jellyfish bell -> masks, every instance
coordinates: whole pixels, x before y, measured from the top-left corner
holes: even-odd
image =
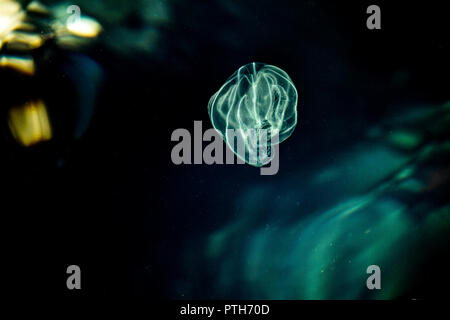
[[[274,157],[274,147],[288,138],[293,132],[297,123],[297,108],[298,94],[293,82],[286,72],[275,66],[262,63],[253,62],[239,68],[211,98],[208,107],[209,115],[213,126],[220,134],[230,148],[236,155],[247,163],[259,167],[268,164]],[[240,143],[245,148],[239,148]]]

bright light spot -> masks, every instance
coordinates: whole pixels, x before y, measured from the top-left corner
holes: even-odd
[[[18,142],[27,147],[34,145],[41,142],[50,140],[52,137],[52,132],[47,109],[43,101],[40,100],[36,101],[30,101],[21,106],[12,108],[9,112],[9,127],[14,138]]]
[[[87,17],[81,17],[77,19],[70,23],[67,23],[67,30],[71,33],[75,35],[80,37],[93,38],[97,36],[101,32],[102,28],[100,24],[95,20],[91,18]]]

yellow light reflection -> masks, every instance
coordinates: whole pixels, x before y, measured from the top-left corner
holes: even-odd
[[[9,56],[3,55],[5,56],[0,56],[0,68],[4,67],[5,68],[11,68],[27,75],[34,75],[35,71],[35,66],[34,59],[31,57],[23,57]]]
[[[40,2],[38,1],[32,1],[31,4],[30,2],[26,8],[28,12],[31,12],[43,15],[49,15],[50,13],[50,12],[46,6]]]
[[[41,142],[50,140],[52,137],[52,131],[48,114],[47,109],[43,101],[39,100],[35,101],[30,101],[21,106],[10,109],[9,114],[9,120],[8,124],[12,134],[16,141],[26,147],[34,145]]]
[[[25,14],[21,9],[20,4],[14,1],[4,0],[0,0],[0,49],[1,49],[6,37],[19,26],[21,25],[24,18]]]
[[[30,50],[38,48],[42,46],[45,40],[38,34],[29,33],[25,32],[19,32],[15,31],[10,33],[9,35],[4,38],[4,42],[7,43],[8,49],[17,50]]]
[[[91,18],[82,16],[78,18],[75,22],[71,23],[67,23],[66,27],[69,32],[74,35],[81,37],[90,38],[94,38],[98,36],[102,29],[101,25],[95,20]]]
[[[8,15],[16,13],[20,11],[21,10],[21,6],[18,2],[11,0],[0,0],[0,14]]]

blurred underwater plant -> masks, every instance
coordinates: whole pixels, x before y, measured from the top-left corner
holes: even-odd
[[[424,273],[434,258],[433,266],[443,262],[450,240],[450,205],[448,195],[450,184],[450,101],[441,105],[415,106],[401,110],[368,130],[367,136],[337,155],[332,164],[316,166],[314,170],[305,169],[270,184],[251,185],[235,201],[235,212],[224,225],[199,240],[205,244],[202,262],[193,262],[191,250],[201,244],[193,243],[186,247],[186,266],[205,264],[214,275],[210,296],[215,298],[278,299],[366,299],[421,298],[440,294],[435,290],[426,290],[440,281],[431,273]],[[369,291],[366,287],[366,268],[372,264],[379,265],[382,271],[382,290]],[[189,286],[180,282],[176,290],[186,297],[196,297],[195,292],[190,292]],[[196,272],[186,268],[186,273],[195,278]]]

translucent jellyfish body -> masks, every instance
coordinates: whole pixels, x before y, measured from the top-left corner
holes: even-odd
[[[250,63],[238,69],[209,101],[208,110],[213,127],[217,130],[233,152],[247,163],[259,167],[269,163],[273,159],[275,150],[274,146],[288,138],[293,132],[297,123],[297,106],[298,96],[297,91],[290,77],[284,71],[277,67],[261,63]]]

